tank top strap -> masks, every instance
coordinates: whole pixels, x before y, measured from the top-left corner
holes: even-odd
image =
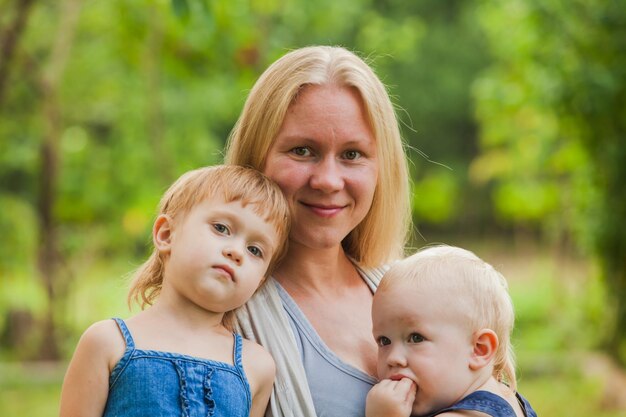
[[[117,318],[113,318],[113,319],[117,324],[121,332],[125,342],[126,346],[126,350],[130,350],[135,348],[135,344],[131,334],[125,323],[123,319]]]
[[[455,404],[430,415],[429,417],[435,416],[445,412],[462,410],[473,411],[478,411],[493,417],[517,417],[513,409],[506,400],[497,395],[487,391],[476,391],[462,399]]]
[[[130,362],[131,357],[135,350],[135,344],[131,334],[125,323],[122,319],[118,318],[113,318],[117,325],[124,339],[126,346],[124,354],[120,359],[111,372],[109,379],[109,390],[115,385],[119,378]]]
[[[237,368],[243,372],[242,357],[242,345],[243,343],[241,335],[237,334],[238,333],[233,333],[234,339],[234,347],[233,352],[234,364]]]

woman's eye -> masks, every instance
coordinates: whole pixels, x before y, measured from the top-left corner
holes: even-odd
[[[308,156],[311,154],[311,150],[307,147],[294,147],[291,152],[298,156],[305,157],[303,156]]]
[[[384,336],[380,336],[377,340],[377,344],[380,346],[386,346],[390,344],[392,344],[391,343],[390,339]]]
[[[214,223],[212,226],[217,232],[221,234],[230,235],[230,231],[226,225],[219,223]]]
[[[355,150],[349,150],[344,153],[344,158],[348,160],[354,160],[358,159],[362,156],[360,152]]]
[[[259,247],[255,246],[248,246],[248,250],[253,256],[261,258],[263,257],[263,253],[261,249]]]
[[[409,342],[412,343],[420,343],[424,341],[425,339],[423,336],[417,333],[411,333],[409,337]]]

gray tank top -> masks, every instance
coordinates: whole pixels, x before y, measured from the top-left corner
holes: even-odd
[[[344,362],[331,351],[319,336],[291,296],[276,281],[276,286],[291,325],[303,363],[317,416],[318,417],[365,417],[365,403],[367,394],[377,380],[364,372]]]

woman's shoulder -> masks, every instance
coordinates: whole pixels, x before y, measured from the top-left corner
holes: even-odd
[[[360,274],[370,287],[377,287],[385,273],[388,271],[393,263],[388,263],[382,264],[375,266],[367,266],[363,265],[356,261],[352,260],[355,266]]]

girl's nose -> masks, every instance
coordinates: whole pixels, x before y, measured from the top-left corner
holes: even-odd
[[[314,168],[310,180],[310,184],[311,188],[319,190],[328,193],[334,192],[342,189],[344,184],[341,168],[334,157],[328,156],[319,161]]]
[[[235,245],[228,245],[230,246],[226,246],[223,250],[223,255],[230,260],[236,264],[239,265],[241,264],[243,260],[243,256],[242,251],[238,249]]]

